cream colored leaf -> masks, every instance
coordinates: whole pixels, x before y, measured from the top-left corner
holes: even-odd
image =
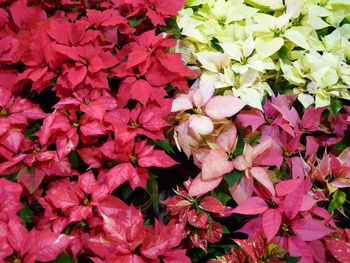
[[[307,50],[311,49],[310,48],[309,44],[307,42],[306,38],[303,34],[298,31],[294,29],[290,29],[285,32],[285,37],[295,44]]]
[[[275,53],[283,46],[284,42],[283,38],[277,37],[278,38],[274,38],[265,40],[261,38],[257,38],[255,41],[255,46],[257,54],[260,59],[264,59],[267,58]]]
[[[312,95],[304,93],[300,93],[298,96],[298,100],[301,102],[304,107],[305,108],[306,108],[314,103],[314,97]]]
[[[318,16],[311,14],[310,14],[303,19],[303,23],[305,23],[311,26],[316,30],[322,29],[331,26],[323,20],[323,19]]]
[[[229,43],[225,43],[221,44],[220,45],[227,54],[233,59],[237,61],[241,61],[242,57],[242,51],[240,47],[236,43],[230,42]]]

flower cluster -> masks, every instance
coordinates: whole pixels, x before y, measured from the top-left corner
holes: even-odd
[[[186,2],[186,7],[181,11],[177,21],[184,37],[178,44],[177,49],[183,53],[187,64],[200,68],[204,79],[210,79],[215,87],[228,89],[236,96],[242,99],[251,106],[261,109],[261,102],[266,94],[272,95],[277,92],[284,93],[292,92],[298,95],[299,101],[306,107],[314,103],[319,107],[326,106],[331,103],[331,98],[343,98],[350,99],[349,87],[350,83],[349,66],[347,62],[350,56],[349,32],[348,15],[350,8],[348,1],[321,1],[313,0],[267,1],[256,0],[242,1],[208,0],[192,0]]]
[[[331,213],[337,210],[344,214],[342,206],[347,196],[341,189],[349,187],[349,149],[341,145],[347,138],[344,133],[349,126],[349,109],[346,105],[342,110],[334,115],[331,109],[309,107],[305,110],[296,101],[298,95],[281,95],[265,100],[262,111],[249,105],[229,92],[223,92],[202,77],[194,83],[189,93],[178,93],[173,102],[172,109],[177,126],[174,131],[174,138],[177,145],[188,157],[193,156],[194,163],[201,170],[194,180],[188,183],[188,200],[193,200],[186,205],[181,199],[184,195],[176,191],[181,197],[168,199],[166,203],[172,216],[176,215],[180,222],[183,217],[182,213],[173,213],[174,200],[183,209],[192,203],[198,203],[201,209],[201,198],[215,198],[207,194],[223,191],[229,194],[238,206],[232,210],[228,208],[226,217],[233,213],[243,215],[260,215],[250,220],[241,228],[235,231],[248,234],[253,243],[262,238],[267,242],[253,258],[241,245],[242,240],[234,240],[247,254],[235,251],[212,262],[225,262],[230,259],[234,262],[243,262],[245,258],[254,262],[265,257],[272,259],[277,255],[269,250],[263,250],[264,246],[277,246],[295,257],[302,257],[301,262],[326,262],[326,256],[324,252],[326,239],[321,239],[333,232],[339,231],[329,212],[319,203],[331,200],[328,209]],[[202,211],[197,211],[196,217],[205,218]],[[217,208],[224,205],[217,200]]]
[[[168,92],[177,89],[184,91],[188,89],[186,77],[198,74],[185,66],[179,54],[168,51],[177,44],[170,33],[162,32],[161,27],[182,8],[183,1],[39,1],[20,0],[16,1],[0,1],[0,175],[7,177],[1,179],[0,221],[1,227],[0,262],[46,262],[54,260],[58,255],[97,262],[190,262],[184,250],[178,247],[182,241],[184,231],[181,224],[145,223],[140,211],[132,205],[128,206],[116,195],[126,201],[116,189],[122,187],[132,190],[146,188],[149,175],[149,167],[170,167],[177,163],[155,144],[164,140],[164,128],[171,125],[164,118],[170,113],[171,103]]]
[[[346,0],[86,0],[47,0],[0,0],[0,262],[18,263],[23,262],[145,263],[294,262],[348,262],[350,257],[349,205],[350,185],[350,32],[350,2]]]
[[[238,206],[225,216],[235,213],[246,215],[261,215],[248,221],[239,231],[259,239],[263,236],[268,243],[275,244],[289,252],[290,256],[302,256],[301,262],[325,262],[324,244],[320,240],[332,232],[337,231],[337,227],[328,211],[317,204],[332,199],[328,209],[332,211],[340,209],[346,198],[346,194],[340,190],[349,186],[349,176],[350,166],[348,161],[350,148],[336,150],[345,138],[344,133],[349,126],[349,110],[346,106],[334,116],[331,109],[309,107],[305,110],[296,103],[297,95],[281,95],[264,100],[263,111],[252,107],[230,93],[218,89],[203,76],[194,83],[189,93],[179,93],[173,101],[172,109],[175,119],[178,123],[174,131],[174,138],[177,145],[188,157],[193,156],[194,163],[201,171],[192,182],[188,183],[189,200],[200,203],[196,198],[206,196],[203,200],[210,197],[206,194],[224,186]],[[175,199],[171,198],[167,202],[172,213]],[[178,200],[178,206],[186,207],[183,201]],[[198,210],[197,217],[204,218],[204,214]],[[178,214],[178,220],[182,220],[183,214]],[[298,112],[298,107],[303,111],[301,117]],[[262,252],[258,258],[267,256]],[[242,256],[239,252],[235,257]],[[222,258],[222,262],[228,259]]]

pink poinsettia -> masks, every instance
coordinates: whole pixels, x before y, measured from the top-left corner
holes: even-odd
[[[241,179],[231,188],[230,187],[230,192],[234,200],[239,204],[244,201],[252,195],[254,186],[253,185],[253,179],[254,179],[266,188],[270,193],[273,197],[275,195],[275,191],[272,183],[266,170],[261,166],[271,165],[275,165],[279,168],[281,157],[279,151],[272,146],[274,142],[272,138],[270,138],[252,147],[246,143],[245,147],[244,152],[242,156],[237,156],[233,161],[235,169],[243,172],[244,173]]]
[[[218,136],[216,140],[216,144],[219,148],[210,149],[208,152],[200,162],[202,170],[200,174],[195,178],[190,187],[189,192],[190,196],[196,196],[204,194],[210,191],[216,187],[221,181],[224,175],[232,171],[234,167],[234,163],[232,161],[233,155],[236,139],[236,128],[234,125],[230,125]]]
[[[287,249],[292,256],[302,256],[302,262],[309,262],[313,258],[319,262],[324,262],[319,260],[324,257],[324,248],[320,239],[335,231],[331,228],[327,227],[327,224],[335,225],[326,209],[318,208],[315,204],[319,201],[310,190],[310,180],[301,178],[278,182],[274,187],[275,188],[276,196],[268,194],[269,198],[257,196],[251,197],[247,199],[234,209],[234,213],[245,214],[260,214],[261,216],[252,220],[239,231],[244,232],[249,234],[253,231],[259,231],[264,234],[268,241],[272,241]],[[322,220],[314,218],[312,215],[320,216]]]
[[[324,154],[322,159],[315,158],[315,163],[311,163],[312,167],[311,177],[315,180],[323,182],[327,182],[329,184],[334,187],[339,188],[349,187],[350,183],[350,161],[349,163],[350,148],[348,147],[337,157],[333,155]],[[330,173],[333,176],[329,177]]]
[[[196,147],[202,138],[213,133],[215,128],[216,121],[224,121],[225,119],[234,115],[242,109],[245,105],[245,103],[232,95],[220,96],[213,96],[215,88],[214,83],[201,83],[204,81],[197,81],[193,84],[192,88],[188,94],[179,94],[173,102],[171,112],[178,112],[178,115],[182,123],[176,127],[174,136],[179,150],[183,150],[188,158],[192,153],[192,146]],[[197,114],[189,114],[185,113],[183,111],[191,109]]]

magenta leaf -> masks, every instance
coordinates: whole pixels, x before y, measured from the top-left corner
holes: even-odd
[[[310,218],[297,219],[293,220],[291,227],[292,227],[293,232],[305,241],[312,241],[320,239],[325,236],[335,231],[331,229],[326,226],[325,225],[322,221],[309,217]]]
[[[282,219],[281,213],[279,209],[269,209],[265,211],[262,218],[262,224],[264,231],[265,235],[267,238],[268,242],[276,235],[280,227]]]
[[[262,198],[258,197],[251,197],[241,203],[234,209],[234,213],[249,215],[259,214],[265,212],[268,208],[267,204],[266,203]]]

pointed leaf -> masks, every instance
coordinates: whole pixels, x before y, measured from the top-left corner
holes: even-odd
[[[262,220],[262,224],[264,231],[266,238],[267,236],[267,240],[269,243],[272,239],[277,233],[280,227],[282,219],[281,213],[279,209],[268,209],[263,215]]]
[[[231,172],[233,168],[233,162],[229,161],[228,158],[227,153],[222,149],[212,149],[207,156],[203,159],[202,172],[202,179],[205,180],[210,180],[218,178],[220,178],[225,174]]]
[[[324,240],[327,248],[331,253],[338,261],[339,262],[345,262],[343,263],[349,262],[350,256],[350,244],[346,242],[345,241],[330,237],[326,237]]]
[[[266,203],[262,198],[258,197],[251,197],[241,203],[234,209],[234,213],[249,215],[260,214],[264,212],[268,209],[268,207]]]
[[[211,98],[208,102],[205,107],[205,111],[208,116],[214,120],[221,120],[227,117],[230,117],[239,112],[246,104],[246,103],[232,95],[227,95],[225,96],[215,96]]]
[[[203,180],[201,174],[201,172],[193,181],[191,184],[189,188],[189,195],[192,196],[199,196],[204,194],[216,188],[220,183],[222,179],[223,178],[219,178],[211,180]]]
[[[292,227],[293,232],[305,241],[311,241],[320,239],[325,236],[335,231],[325,226],[323,222],[320,220],[315,219],[311,217],[308,218],[306,218],[293,220],[291,227]]]

